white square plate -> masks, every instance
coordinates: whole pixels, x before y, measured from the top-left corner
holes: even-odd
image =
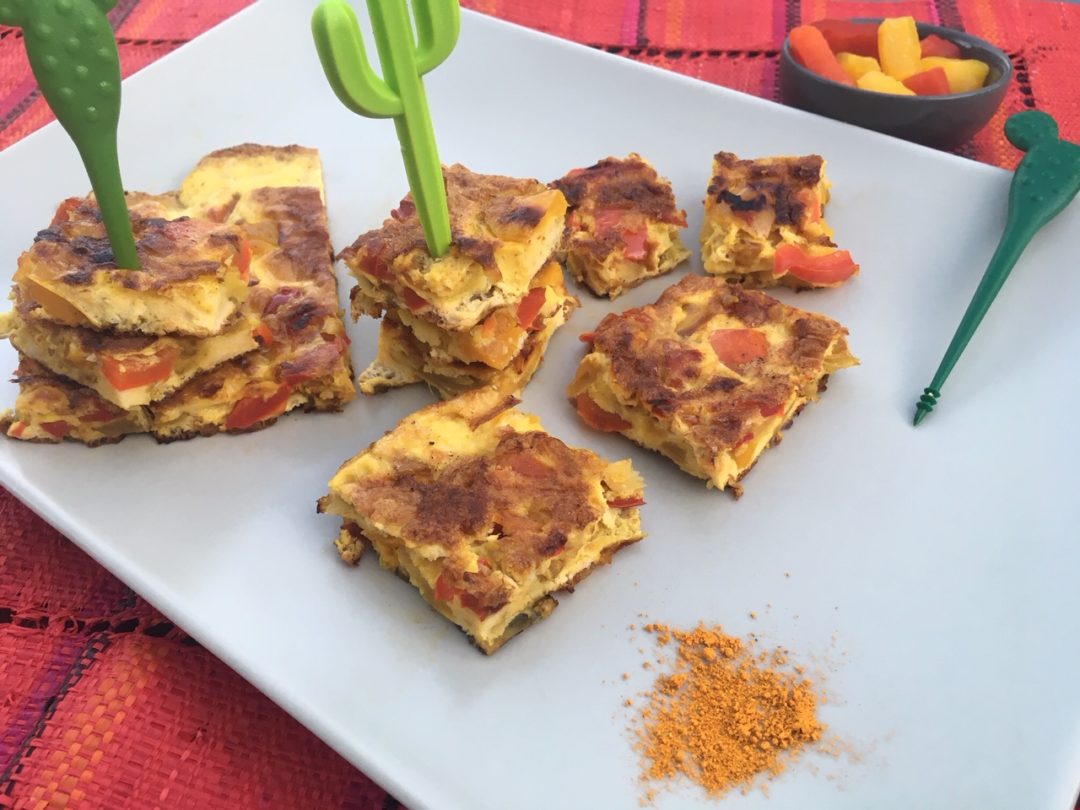
[[[581,426],[562,395],[582,350],[576,338],[609,311],[653,301],[672,279],[653,281],[612,305],[589,297],[552,344],[546,363],[523,397],[554,435],[613,457],[631,456],[648,483],[644,521],[650,536],[590,578],[555,614],[488,659],[371,557],[354,570],[339,563],[329,541],[338,527],[313,507],[337,465],[431,398],[420,386],[353,403],[342,415],[294,415],[265,432],[158,446],[142,436],[100,449],[0,442],[0,476],[6,486],[301,721],[413,808],[635,808],[640,789],[621,702],[649,682],[630,626],[641,612],[676,625],[719,622],[736,635],[754,631],[804,657],[835,657],[823,720],[866,755],[861,762],[805,761],[761,794],[730,796],[724,807],[1067,807],[1080,773],[1080,587],[1080,475],[1077,471],[1080,333],[1075,245],[1080,206],[1063,213],[1030,247],[950,381],[938,409],[917,431],[910,426],[913,403],[930,377],[995,245],[1003,220],[1009,174],[540,35],[467,13],[457,51],[427,79],[443,159],[480,170],[549,179],[608,154],[643,153],[671,178],[691,221],[686,240],[695,244],[712,153],[723,148],[746,156],[817,152],[826,156],[835,190],[828,219],[864,270],[842,289],[785,297],[845,322],[863,366],[841,372],[748,478],[742,501],[709,490],[659,457]],[[307,30],[312,2],[264,0],[126,83],[120,149],[129,188],[171,189],[203,153],[242,141],[307,144],[322,149],[336,247],[379,224],[407,187],[390,123],[357,118],[336,102],[323,78]],[[88,186],[73,150],[55,124],[0,154],[0,263],[10,270],[59,200]],[[375,325],[369,320],[351,329],[358,368],[374,355]],[[690,785],[658,797],[660,808],[712,806]],[[0,368],[14,368],[14,354],[3,344]],[[15,386],[2,386],[3,405],[14,400]]]

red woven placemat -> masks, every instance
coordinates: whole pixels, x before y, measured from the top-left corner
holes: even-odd
[[[86,807],[91,808],[345,808],[379,810],[400,805],[5,492],[0,489],[0,808]],[[766,97],[776,97],[777,49],[785,32],[800,21],[831,17],[909,15],[979,34],[1005,47],[1016,66],[1016,81],[996,121],[960,152],[969,157],[1011,168],[1018,157],[1000,135],[1003,118],[1019,109],[1036,106],[1057,116],[1064,136],[1080,141],[1080,98],[1073,78],[1080,74],[1080,6],[1027,0],[916,0],[906,2],[827,0],[465,0],[471,8],[633,58]],[[110,15],[117,29],[124,75],[129,75],[249,4],[250,0],[208,0],[181,4],[167,0],[121,0]],[[45,124],[51,117],[33,84],[19,33],[0,27],[0,150]]]

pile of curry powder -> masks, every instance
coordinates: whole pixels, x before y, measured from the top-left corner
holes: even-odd
[[[644,629],[655,636],[656,642],[673,653],[668,670],[659,676],[641,702],[635,730],[637,747],[642,755],[643,777],[646,783],[670,779],[682,775],[701,785],[715,799],[733,789],[747,790],[760,782],[780,774],[807,746],[820,740],[826,728],[817,718],[818,700],[811,681],[804,677],[802,668],[789,668],[785,651],[756,652],[754,643],[724,634],[721,628],[700,626],[687,632],[658,624],[647,624]],[[655,790],[648,790],[645,799],[652,799]]]

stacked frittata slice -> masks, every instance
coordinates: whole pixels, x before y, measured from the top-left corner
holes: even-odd
[[[539,367],[551,336],[579,303],[565,288],[561,266],[553,259],[561,245],[567,207],[563,194],[535,180],[476,174],[461,165],[444,168],[453,242],[446,255],[434,259],[427,249],[420,221],[411,198],[407,196],[380,228],[362,235],[340,255],[358,282],[351,295],[353,316],[382,317],[377,357],[360,377],[360,391],[369,394],[416,382],[425,382],[446,398],[486,385],[511,393],[520,391]]]
[[[94,445],[117,440],[133,432],[147,432],[164,441],[223,431],[243,431],[265,426],[291,408],[335,410],[353,397],[348,345],[333,276],[318,153],[301,147],[264,147],[249,144],[213,153],[202,160],[178,192],[159,195],[131,194],[129,203],[141,266],[135,271],[116,267],[95,201],[73,198],[61,204],[52,222],[20,258],[12,296],[14,310],[3,317],[3,329],[20,354],[16,409],[4,415],[2,425],[8,437],[53,442],[68,438]]]

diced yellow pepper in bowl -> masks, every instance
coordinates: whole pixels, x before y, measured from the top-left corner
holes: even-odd
[[[900,95],[915,95],[915,93],[898,80],[880,71],[867,71],[856,82],[857,87],[865,90]]]
[[[873,71],[881,72],[881,68],[879,62],[874,57],[864,56],[846,52],[841,52],[836,55],[839,62],[844,71],[856,82],[863,75],[868,72]]]
[[[945,70],[951,93],[963,93],[978,89],[984,86],[989,72],[989,66],[980,60],[972,59],[957,59],[942,57],[927,57],[920,60],[921,70],[926,70],[936,67],[941,67]]]
[[[878,27],[878,53],[882,72],[895,79],[900,80],[920,71],[921,45],[916,23],[912,16],[884,19]]]

